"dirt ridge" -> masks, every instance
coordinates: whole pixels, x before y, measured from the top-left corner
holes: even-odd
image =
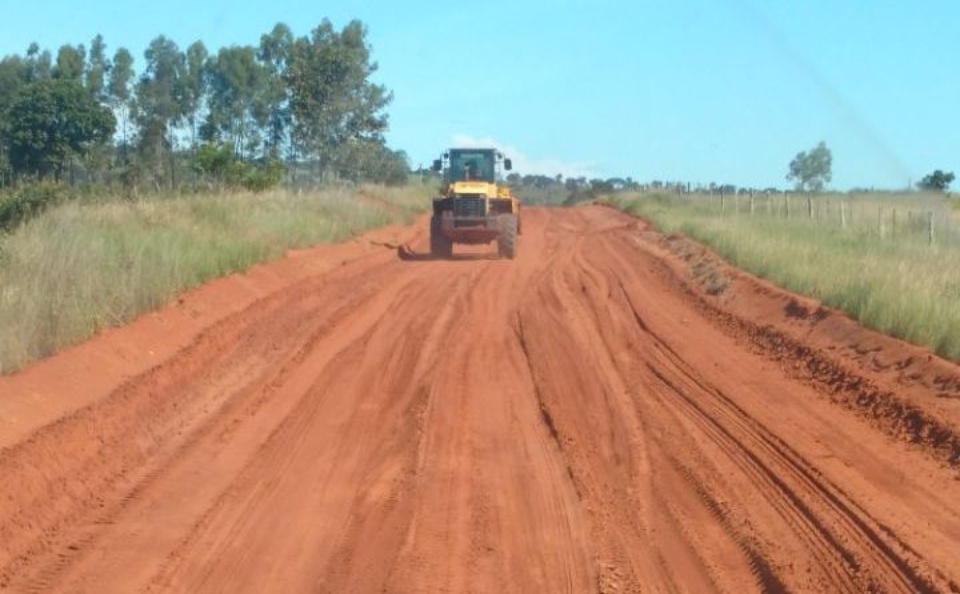
[[[647,235],[649,239],[663,245],[699,270],[709,270],[711,279],[719,275],[750,287],[750,291],[768,301],[766,311],[783,305],[780,316],[766,314],[758,321],[743,313],[743,307],[732,307],[722,294],[717,295],[703,280],[691,282],[687,273],[678,273],[677,266],[664,263],[663,273],[672,275],[685,290],[685,294],[732,332],[750,341],[759,351],[782,363],[785,372],[816,387],[840,405],[869,419],[890,436],[920,446],[933,457],[953,467],[960,465],[960,415],[944,416],[930,400],[930,389],[935,388],[935,398],[960,397],[960,370],[955,363],[938,358],[928,350],[859,326],[841,312],[792,294],[727,264],[702,244],[678,235],[663,237]],[[810,326],[831,322],[843,328],[814,346],[809,343]],[[891,363],[876,365],[876,353],[884,350],[897,353]],[[898,391],[910,390],[919,384],[925,388],[922,397],[899,396]],[[801,331],[807,342],[793,329],[797,320],[810,322]],[[864,351],[860,345],[864,343],[872,345]],[[877,378],[878,372],[887,372],[883,378]],[[868,352],[875,357],[863,357]]]

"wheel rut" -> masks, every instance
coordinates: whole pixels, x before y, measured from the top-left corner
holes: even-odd
[[[80,374],[76,383],[83,406],[68,406],[31,432],[0,422],[0,474],[19,489],[0,492],[0,592],[598,592],[960,592],[960,483],[940,452],[902,441],[786,368],[788,352],[753,341],[717,311],[747,311],[746,300],[773,311],[739,276],[723,296],[697,297],[679,262],[643,224],[608,207],[527,210],[515,260],[495,259],[489,248],[457,249],[451,259],[432,259],[424,229],[406,229],[405,245],[373,235],[348,247],[311,249],[245,278],[199,289],[181,304],[155,314],[154,323],[179,341],[163,345],[164,331],[137,337],[137,323],[0,382],[22,405],[32,389],[63,389],[56,375],[77,369],[86,354],[100,362],[121,337],[125,352],[163,352],[163,359],[112,384]],[[949,401],[932,394],[923,414],[946,428],[952,421]],[[842,389],[893,390],[882,368],[859,384],[849,376]],[[225,306],[230,312],[197,329],[182,312],[187,306],[201,312]],[[257,282],[271,285],[244,305],[230,306],[230,290]],[[794,316],[772,330],[786,335],[799,320]],[[812,346],[806,351],[826,360],[832,353]],[[938,367],[937,387],[952,380]]]

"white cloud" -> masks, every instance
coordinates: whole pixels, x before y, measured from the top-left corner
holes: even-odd
[[[585,177],[589,179],[598,177],[597,164],[590,162],[568,162],[557,159],[536,159],[529,157],[515,147],[503,143],[491,138],[480,138],[465,134],[453,134],[451,147],[495,148],[512,160],[514,171],[523,175],[544,175],[553,177],[560,173],[566,178]]]

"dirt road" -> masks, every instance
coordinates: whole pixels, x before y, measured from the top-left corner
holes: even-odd
[[[199,289],[166,309],[0,381],[0,591],[27,592],[958,592],[960,580],[960,485],[954,428],[960,416],[955,367],[855,328],[848,320],[733,272],[720,270],[723,291],[704,292],[682,259],[703,263],[612,208],[526,211],[518,259],[500,262],[477,250],[451,261],[430,261],[421,228],[385,230],[345,246],[318,248]]]

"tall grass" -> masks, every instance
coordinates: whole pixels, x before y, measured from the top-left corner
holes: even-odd
[[[845,311],[866,326],[926,346],[945,357],[960,360],[960,258],[960,244],[953,226],[952,212],[941,199],[919,195],[840,197],[814,197],[812,219],[805,197],[795,196],[790,217],[786,217],[783,197],[775,198],[780,208],[771,208],[755,199],[752,215],[745,196],[736,208],[728,196],[722,211],[717,197],[686,198],[659,194],[634,194],[613,199],[622,208],[648,218],[663,232],[680,232],[712,246],[730,262],[786,288],[819,299],[826,304]],[[935,233],[931,242],[929,224],[932,220]]]
[[[304,194],[281,191],[259,194],[233,194],[151,199],[139,201],[73,201],[53,208],[0,239],[0,372],[9,373],[27,362],[84,339],[105,327],[125,323],[143,312],[157,308],[183,290],[283,254],[286,249],[342,240],[359,231],[393,222],[408,222],[429,204],[427,187],[390,188],[366,186],[356,189],[334,189]]]

